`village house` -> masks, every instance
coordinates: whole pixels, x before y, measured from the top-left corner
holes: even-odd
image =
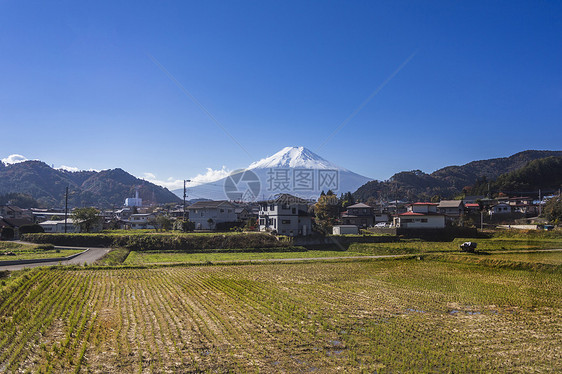
[[[514,206],[533,205],[533,198],[527,197],[512,197],[508,199],[507,203],[510,205]]]
[[[437,212],[443,214],[448,222],[452,222],[459,221],[464,214],[465,210],[465,206],[462,200],[441,200],[437,206]]]
[[[347,210],[341,213],[341,220],[343,225],[354,225],[361,228],[365,228],[373,226],[374,222],[374,215],[373,208],[367,204],[361,203],[356,203],[358,204],[351,205],[347,207]]]
[[[2,218],[13,219],[22,219],[31,220],[32,217],[31,212],[13,205],[0,205],[0,217]]]
[[[441,200],[437,206],[437,212],[441,213],[448,217],[458,218],[464,214],[464,204],[462,200]]]
[[[80,229],[78,225],[75,225],[72,219],[68,217],[66,224],[66,232],[65,229],[65,220],[50,220],[42,222],[39,224],[43,229],[47,233],[79,233]]]
[[[19,229],[20,227],[25,225],[29,225],[33,223],[30,219],[24,218],[4,218],[0,217],[0,232],[4,227],[8,227],[14,229],[15,239],[19,239]]]
[[[468,204],[472,204],[477,203],[487,197],[480,195],[466,195],[462,200],[465,205]]]
[[[246,221],[251,218],[251,213],[247,208],[243,207],[237,207],[239,208],[235,208],[235,211],[237,218],[238,221]]]
[[[308,213],[308,203],[307,201],[288,194],[283,194],[271,201],[260,201],[259,224],[260,231],[273,231],[281,235],[294,236],[306,236],[311,234],[312,222],[310,215]]]
[[[500,214],[508,214],[512,213],[512,206],[506,203],[498,203],[498,204],[491,206],[488,212],[489,212],[490,216],[492,216]]]
[[[437,212],[437,203],[416,202],[407,206],[407,212],[401,213],[394,217],[394,226],[398,228],[415,229],[441,229],[445,227],[445,215]]]
[[[467,214],[478,214],[480,211],[480,205],[477,203],[465,203],[465,208],[467,212]]]
[[[521,213],[529,216],[532,215],[539,215],[539,205],[534,203],[534,199],[529,197],[510,197],[507,203],[512,207],[512,212]]]
[[[225,223],[236,222],[237,218],[234,205],[227,201],[224,200],[220,201],[199,201],[186,208],[189,213],[189,220],[195,224],[195,230],[212,230],[216,229],[216,225],[220,223]]]
[[[142,229],[155,229],[154,225],[151,223],[151,219],[155,217],[155,215],[150,213],[139,213],[135,214],[131,214],[126,222],[126,224],[129,228],[133,230]]]
[[[390,214],[394,215],[407,212],[407,209],[408,203],[403,201],[402,201],[397,200],[388,202],[384,209],[390,213]]]

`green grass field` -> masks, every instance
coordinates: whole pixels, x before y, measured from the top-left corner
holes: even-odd
[[[537,263],[557,265],[562,265],[562,251],[542,251],[540,252],[534,252],[512,253],[495,253],[490,257],[495,259],[499,259],[511,261]]]
[[[267,250],[251,252],[246,252],[242,249],[215,250],[210,253],[192,253],[168,251],[129,251],[121,249],[110,252],[108,258],[101,260],[97,264],[117,265],[121,263],[128,265],[140,265],[164,263],[203,263],[276,259],[311,258],[344,257],[371,255],[429,254],[434,253],[445,253],[456,254],[460,253],[459,245],[468,239],[457,239],[451,242],[429,242],[418,240],[404,240],[394,243],[352,243],[347,250],[326,244],[322,250],[300,250],[293,248],[289,251],[277,251]],[[478,239],[478,248],[479,252],[494,253],[509,250],[525,251],[558,248],[562,248],[562,240],[545,239],[526,240],[515,238]]]
[[[174,263],[178,262],[185,263],[199,263],[229,261],[247,261],[269,259],[311,258],[343,257],[356,256],[364,256],[367,254],[347,251],[327,251],[316,250],[312,251],[278,252],[252,252],[254,253],[240,252],[208,253],[191,253],[165,252],[141,252],[131,251],[124,263],[127,265],[134,264],[139,265],[143,264],[164,263]]]
[[[10,242],[0,242],[0,261],[26,260],[31,259],[40,259],[51,258],[66,257],[76,253],[82,252],[82,250],[68,250],[64,249],[56,250],[53,246],[47,245],[33,245]],[[8,253],[12,253],[9,256]]]
[[[258,372],[263,373],[296,372],[337,373],[341,372],[392,373],[447,372],[462,373],[485,372],[562,372],[562,277],[552,273],[498,268],[491,266],[424,260],[417,260],[378,260],[351,262],[137,268],[55,268],[16,273],[0,286],[0,371],[11,372]]]
[[[487,252],[492,251],[523,250],[558,249],[562,248],[562,239],[539,239],[507,238],[477,239],[464,239],[460,238],[449,242],[433,242],[418,240],[403,240],[393,243],[354,243],[349,246],[348,251],[359,252],[370,254],[398,254],[448,252],[459,252],[459,245],[466,241],[478,242],[477,250]]]

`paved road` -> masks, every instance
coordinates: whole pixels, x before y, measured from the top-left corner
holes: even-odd
[[[35,263],[18,265],[0,266],[0,270],[8,270],[12,271],[19,270],[41,266],[68,265],[81,265],[85,263],[90,264],[103,257],[106,253],[110,251],[110,248],[91,248],[87,251],[78,256],[68,261],[58,262],[51,262]],[[85,250],[89,248],[73,247],[56,247],[54,248],[69,249],[80,249]]]

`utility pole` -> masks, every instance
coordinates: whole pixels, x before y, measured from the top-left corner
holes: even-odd
[[[542,204],[541,193],[541,189],[539,189],[539,215],[538,213],[539,217],[540,217],[542,213]]]
[[[186,219],[186,199],[187,195],[186,184],[187,182],[191,182],[191,180],[184,180],[184,184],[183,199],[183,220],[185,223]]]
[[[65,217],[64,232],[66,235],[67,231],[67,226],[68,208],[68,192],[69,188],[67,185],[66,189],[65,200]]]

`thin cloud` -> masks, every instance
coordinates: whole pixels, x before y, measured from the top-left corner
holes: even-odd
[[[149,182],[167,188],[171,190],[178,189],[183,187],[183,180],[179,180],[172,177],[170,177],[166,180],[162,180],[158,179],[156,175],[152,173],[146,172],[144,173],[143,174],[143,178]]]
[[[222,169],[215,170],[211,168],[207,168],[207,172],[204,174],[199,174],[191,179],[190,186],[194,186],[206,183],[214,182],[221,179],[226,177],[230,174],[230,170],[227,169],[226,166],[222,166]]]
[[[231,173],[224,165],[221,169],[217,169],[207,168],[205,174],[199,174],[194,177],[190,178],[190,182],[186,185],[189,187],[193,187],[202,184],[214,182],[221,179],[226,177]],[[181,179],[177,179],[173,177],[169,177],[168,179],[164,180],[159,179],[154,173],[146,172],[143,175],[144,179],[150,182],[160,186],[165,187],[171,190],[183,188],[184,181]]]

